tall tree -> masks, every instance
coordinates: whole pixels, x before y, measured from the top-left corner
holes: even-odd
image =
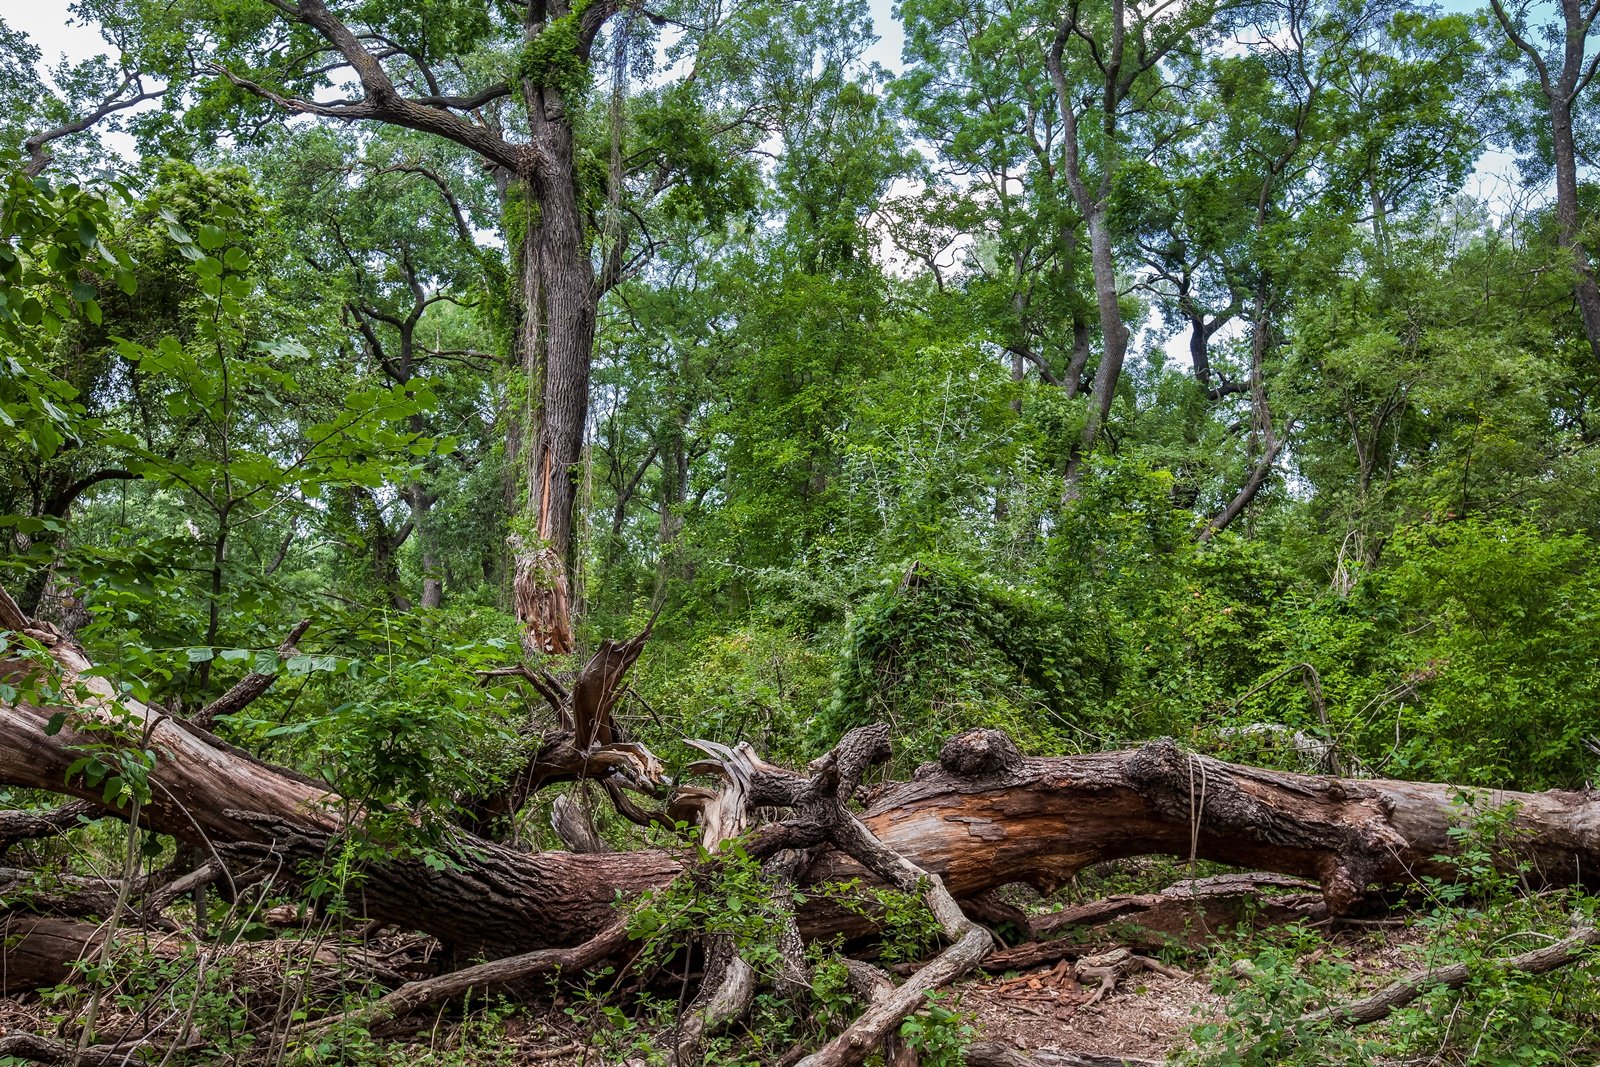
[[[1547,118],[1556,189],[1556,215],[1561,243],[1570,252],[1574,275],[1572,288],[1592,355],[1600,362],[1600,295],[1580,215],[1574,116],[1580,100],[1600,68],[1600,50],[1591,47],[1591,32],[1600,9],[1600,3],[1581,0],[1558,0],[1559,20],[1543,24],[1536,33],[1545,40],[1542,48],[1529,29],[1532,0],[1519,0],[1508,5],[1500,0],[1490,0],[1496,22],[1516,52],[1532,70]]]
[[[514,8],[477,0],[371,4],[320,0],[259,0],[244,7],[198,0],[176,5],[138,0],[88,0],[84,12],[113,29],[138,31],[137,61],[188,90],[191,126],[225,123],[247,132],[252,122],[304,114],[342,122],[375,122],[439,138],[474,153],[493,176],[500,192],[507,240],[514,262],[515,355],[527,383],[511,442],[520,473],[516,603],[532,648],[554,654],[574,646],[569,587],[578,470],[588,413],[591,362],[599,300],[651,247],[638,222],[639,201],[657,199],[681,182],[714,188],[719,164],[741,153],[747,116],[701,122],[709,95],[700,63],[687,54],[727,33],[739,14],[722,8],[660,12],[617,0],[539,0]],[[652,65],[656,27],[669,18],[698,30],[672,48],[680,93],[652,90],[646,105],[654,113],[677,112],[675,123],[631,123],[622,102],[630,75]],[[609,69],[619,104],[608,110],[593,100],[592,82]],[[151,123],[152,136],[178,137],[178,125]],[[205,26],[205,48],[194,47],[191,29]],[[597,46],[609,31],[611,48]],[[622,127],[641,133],[630,141]]]
[[[1139,139],[1131,128],[1131,113],[1152,114],[1169,105],[1171,88],[1160,75],[1159,67],[1174,51],[1197,48],[1227,7],[1227,0],[1207,0],[1174,8],[1169,3],[1116,0],[1090,6],[1074,0],[1056,21],[1046,60],[1062,125],[1063,176],[1089,232],[1090,260],[1103,347],[1090,389],[1084,426],[1067,467],[1069,494],[1109,415],[1131,335],[1122,315],[1116,251],[1119,228],[1112,209],[1113,191],[1131,155],[1152,148],[1152,138]]]

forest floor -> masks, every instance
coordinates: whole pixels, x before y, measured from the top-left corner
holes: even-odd
[[[1214,989],[1215,977],[1242,968],[1265,945],[1292,934],[1297,946],[1296,968],[1334,959],[1352,971],[1351,988],[1371,990],[1429,957],[1428,929],[1395,920],[1353,925],[1310,924],[1214,938],[1167,958],[1181,973],[1166,975],[1145,971],[1123,978],[1112,991],[1095,1000],[1096,983],[1074,981],[1071,961],[997,974],[981,973],[950,986],[940,1000],[971,1026],[971,1039],[998,1042],[1025,1053],[1058,1052],[1119,1056],[1159,1062],[1174,1059],[1192,1047],[1195,1027],[1225,1022],[1230,1001]],[[569,990],[460,1017],[453,1011],[379,1055],[375,1046],[353,1051],[348,1063],[432,1064],[438,1067],[519,1067],[536,1064],[558,1067],[645,1067],[654,1062],[645,1049],[671,1047],[671,1032],[654,1032],[642,1021],[624,1034],[617,1031],[618,1014],[600,1012],[597,999]],[[337,984],[333,968],[304,966],[313,941],[293,937],[236,947],[232,955],[233,988],[247,992],[253,1022],[267,1022],[285,989],[301,982]],[[0,999],[0,1038],[9,1033],[52,1034],[62,1019],[50,1000],[34,996]],[[101,1034],[142,1031],[148,1006],[111,1001],[101,1019]]]
[[[1228,1000],[1213,990],[1211,974],[1251,955],[1250,942],[1218,938],[1181,961],[1188,978],[1144,972],[1123,980],[1112,992],[1092,1004],[1095,982],[1085,986],[1072,979],[1071,966],[1050,965],[1001,975],[981,974],[950,986],[942,1002],[962,1014],[974,1029],[974,1038],[997,1041],[1024,1052],[1066,1052],[1165,1061],[1191,1049],[1194,1027],[1224,1022]],[[1425,956],[1428,939],[1423,929],[1396,923],[1370,927],[1320,928],[1326,946],[1313,950],[1307,963],[1334,954],[1351,967],[1358,986],[1370,990],[1415,965]],[[644,1058],[615,1061],[601,1052],[581,1018],[566,1015],[560,1000],[514,1019],[506,1030],[518,1064],[548,1064],[552,1067],[644,1066]]]
[[[1221,1019],[1221,1000],[1201,975],[1185,979],[1146,973],[1127,979],[1116,991],[1089,1005],[1094,989],[1081,986],[1068,975],[1058,977],[1047,967],[1031,975],[1020,987],[1003,977],[971,981],[958,986],[959,1009],[975,1016],[975,1026],[981,1035],[1027,1052],[1060,1051],[1114,1055],[1160,1060],[1187,1046],[1190,1029],[1203,1021]]]

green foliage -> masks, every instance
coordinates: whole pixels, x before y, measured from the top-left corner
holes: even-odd
[[[130,698],[191,714],[251,671],[276,678],[264,697],[215,725],[231,742],[328,780],[359,824],[300,874],[298,897],[334,923],[353,915],[367,864],[397,857],[438,867],[465,861],[452,840],[464,800],[499,785],[540,744],[543,704],[479,674],[520,661],[505,536],[539,532],[521,509],[538,478],[571,478],[577,500],[568,577],[582,651],[655,622],[619,717],[678,770],[684,736],[750,741],[766,759],[798,767],[856,724],[889,720],[902,773],[967,726],[1003,728],[1031,754],[1060,754],[1172,735],[1195,749],[1304,771],[1330,752],[1350,774],[1454,780],[1463,786],[1456,870],[1422,884],[1431,910],[1407,962],[1468,961],[1483,972],[1460,994],[1435,989],[1374,1032],[1304,1031],[1297,1018],[1368,983],[1310,929],[1232,947],[1254,963],[1215,975],[1228,1017],[1199,1035],[1216,1062],[1538,1062],[1593,1052],[1594,961],[1537,980],[1494,973],[1490,959],[1558,932],[1592,900],[1524,893],[1509,822],[1478,790],[1592,785],[1600,663],[1598,368],[1573,301],[1573,241],[1592,241],[1593,188],[1570,213],[1541,205],[1554,146],[1544,91],[1511,68],[1487,18],[1378,4],[1078,5],[1061,70],[1078,140],[1070,144],[1046,58],[1063,11],[1047,4],[905,0],[900,70],[872,67],[873,16],[861,2],[553,6],[544,16],[495,0],[328,0],[413,106],[401,124],[286,122],[282,99],[339,96],[346,80],[313,22],[233,0],[82,0],[119,53],[42,71],[38,47],[0,24],[0,576],[26,611],[78,637],[112,688],[102,710],[50,722],[76,749],[72,775],[112,804],[142,805],[159,759],[119,704]],[[736,845],[630,912],[651,989],[630,1000],[600,976],[568,1005],[609,1061],[660,1060],[687,944],[724,936],[765,972],[774,966],[783,899]],[[189,978],[131,958],[56,995],[63,1024],[85,997],[120,990],[129,1011],[187,996],[221,1056],[253,1055],[226,975]],[[857,1013],[835,945],[816,946],[809,1018],[763,990],[742,1027],[708,1045],[710,1061],[755,1064]],[[506,1054],[497,1003],[448,1041],[401,1052],[348,1025],[271,1052],[296,1063],[499,1065]],[[26,173],[22,140],[108,99],[129,74],[169,87],[161,103],[99,124],[133,133],[142,157],[123,180],[91,128],[60,139],[44,177]],[[547,181],[572,182],[594,301],[564,309],[532,255]],[[883,962],[923,959],[938,933],[917,897],[844,885],[832,902],[876,919]],[[552,317],[569,312],[599,333],[571,412],[540,409]],[[6,633],[0,699],[55,705],[72,696],[38,639]],[[1104,295],[1133,336],[1098,435],[1083,441],[1105,344],[1091,237],[1119,283]],[[926,1063],[955,1063],[968,1020],[933,1001],[901,1030]],[[1520,198],[1494,203],[1470,177],[1484,145],[1521,150]],[[534,438],[565,426],[587,446],[571,471],[529,471]],[[529,144],[542,106],[536,167],[483,166],[482,139]],[[1577,101],[1578,158],[1596,159],[1593,108]],[[228,938],[267,935],[262,922],[218,913]],[[297,653],[277,648],[299,618],[314,620]]]
[[[522,694],[505,681],[485,687],[476,672],[503,665],[516,641],[506,619],[494,612],[455,609],[426,615],[384,614],[363,620],[341,633],[329,653],[255,665],[283,675],[284,694],[278,716],[266,717],[274,705],[253,705],[227,722],[232,735],[317,768],[344,798],[362,798],[365,831],[384,849],[406,842],[434,845],[448,826],[460,798],[483,792],[514,769],[539,740],[519,730],[527,711]]]
[[[580,48],[580,22],[584,10],[596,0],[578,0],[567,13],[551,20],[535,35],[525,43],[517,58],[514,70],[516,77],[530,81],[537,86],[555,90],[564,98],[575,100],[589,87],[592,74]]]
[[[942,1004],[942,997],[936,990],[928,993],[928,1004],[901,1023],[899,1035],[918,1057],[919,1062],[934,1067],[959,1067],[964,1063],[963,1050],[977,1034],[970,1019]]]
[[[909,893],[883,886],[865,886],[858,878],[843,882],[829,883],[822,888],[821,896],[854,914],[871,919],[879,929],[878,955],[883,963],[889,965],[917,962],[926,958],[935,950],[943,932],[921,893]]]
[[[867,722],[887,720],[897,725],[898,755],[905,760],[929,757],[945,737],[966,728],[985,725],[1007,730],[1025,749],[1058,750],[1110,680],[1111,664],[1103,633],[1061,604],[973,572],[952,560],[932,558],[915,562],[881,584],[879,592],[861,606],[850,625],[845,650],[836,674],[834,696],[813,734],[816,742]]]
[[[10,443],[46,460],[79,434],[83,412],[78,389],[60,375],[61,365],[50,356],[50,346],[67,325],[83,319],[95,324],[102,322],[102,293],[86,272],[94,270],[110,274],[126,293],[133,290],[132,262],[105,242],[114,218],[104,192],[69,183],[58,186],[47,179],[29,177],[17,152],[4,150],[0,152],[0,425]],[[125,195],[125,191],[113,185],[107,192]]]
[[[644,895],[628,912],[628,937],[641,942],[640,959],[644,966],[654,968],[670,964],[692,939],[716,936],[729,938],[734,951],[761,974],[771,977],[781,956],[779,937],[785,916],[803,897],[791,890],[787,895],[780,894],[738,841],[724,844],[715,854],[702,854],[691,876]]]

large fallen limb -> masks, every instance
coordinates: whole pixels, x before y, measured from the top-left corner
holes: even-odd
[[[100,954],[108,934],[108,927],[102,923],[15,913],[0,914],[0,995],[6,996],[67,982],[73,978],[76,965]],[[123,939],[143,952],[174,959],[179,953],[178,942],[165,934],[141,931],[124,935]]]
[[[32,1034],[14,1034],[0,1037],[0,1059],[13,1058],[54,1067],[129,1067],[147,1062],[141,1051],[163,1053],[168,1050],[152,1036],[110,1045],[93,1045],[80,1049],[67,1043]],[[150,1055],[149,1060],[161,1059],[161,1055]]]
[[[1145,952],[1176,946],[1197,947],[1208,938],[1247,922],[1253,925],[1279,925],[1304,919],[1326,919],[1326,906],[1320,894],[1306,891],[1269,894],[1272,889],[1315,889],[1314,883],[1259,872],[1251,874],[1235,874],[1181,882],[1158,893],[1113,895],[1037,916],[1029,924],[1029,932],[1041,938],[994,953],[985,960],[985,970],[1023,969],[1064,958],[1077,958],[1117,944]]]
[[[1317,881],[1333,914],[1346,914],[1368,884],[1407,885],[1426,875],[1451,879],[1460,841],[1448,832],[1474,818],[1457,798],[1466,794],[1479,810],[1509,808],[1508,848],[1494,858],[1508,870],[1525,861],[1536,884],[1600,886],[1600,793],[1553,791],[1537,794],[1467,789],[1453,785],[1381,780],[1349,780],[1248,767],[1186,752],[1168,738],[1135,749],[1051,759],[1021,759],[1012,750],[989,757],[953,750],[1010,746],[1001,735],[977,730],[951,741],[938,764],[920,768],[913,780],[881,791],[862,818],[890,846],[943,877],[952,894],[963,899],[1003,881],[1027,881],[1044,891],[1054,890],[1086,866],[1111,859],[1151,854],[1201,858],[1250,869],[1280,872]],[[848,866],[832,854],[809,871],[812,881],[842,873]]]
[[[1408,885],[1423,875],[1451,878],[1458,839],[1447,831],[1471,819],[1458,802],[1456,786],[1390,781],[1354,781],[1250,768],[1188,753],[1168,739],[1130,750],[1050,759],[1023,759],[1002,735],[980,731],[951,740],[939,763],[922,767],[912,781],[883,788],[862,816],[862,823],[890,849],[939,878],[957,900],[1018,880],[1051,891],[1090,863],[1143,854],[1188,856],[1315,879],[1335,915],[1350,909],[1368,883]],[[613,921],[615,901],[664,884],[681,870],[673,856],[657,851],[576,856],[560,853],[524,854],[464,833],[454,842],[457,864],[438,871],[407,859],[372,864],[364,873],[360,904],[369,915],[432,934],[470,954],[507,954],[586,941]],[[124,699],[126,721],[158,756],[142,821],[149,828],[214,850],[227,864],[270,864],[291,874],[302,861],[315,861],[345,826],[350,805],[317,783],[266,763],[170,716]],[[1507,865],[1528,861],[1530,881],[1600,885],[1600,798],[1591,793],[1483,793],[1481,806],[1514,805],[1509,836],[1517,851],[1496,857]],[[53,710],[19,702],[0,705],[0,784],[52,790],[94,801],[100,792],[65,773],[88,738],[69,725],[55,736],[45,731]],[[30,628],[66,674],[91,693],[78,715],[103,715],[113,693],[105,678],[83,676],[91,665],[79,649],[45,629]],[[863,930],[861,917],[813,903],[799,914],[807,937]],[[802,884],[867,874],[859,863],[828,849],[798,878]],[[31,663],[0,663],[0,676],[32,670]],[[0,630],[19,621],[0,604]],[[786,847],[779,827],[770,851]]]
[[[12,810],[0,811],[0,858],[14,845],[24,841],[50,836],[79,825],[83,818],[100,815],[98,807],[86,801],[74,801],[59,807],[44,811]]]
[[[62,983],[70,977],[75,963],[98,951],[103,938],[102,928],[97,924],[75,920],[16,914],[0,915],[0,995],[9,996],[21,992]]]
[[[587,940],[612,919],[617,895],[631,896],[669,881],[679,870],[673,858],[659,852],[574,859],[564,854],[525,854],[462,832],[455,842],[459,863],[438,871],[408,858],[373,865],[364,872],[360,902],[370,915],[427,932],[471,955],[500,955]],[[302,863],[317,863],[346,825],[341,812],[350,806],[320,783],[266,763],[188,723],[124,697],[116,714],[158,761],[150,776],[151,796],[140,812],[141,824],[213,852],[230,871],[259,865],[293,874]],[[0,784],[54,790],[97,803],[99,810],[126,814],[100,803],[102,791],[67,773],[83,744],[104,744],[105,734],[87,735],[71,720],[55,735],[46,730],[54,710],[18,702],[0,704]],[[61,669],[64,692],[80,688],[89,695],[73,711],[105,722],[112,717],[113,691],[106,679],[87,674],[91,665],[80,650],[48,629],[26,625],[9,601],[0,601],[0,629],[22,630],[45,646]],[[36,669],[31,662],[0,660],[0,679],[25,676]]]
[[[539,950],[479,964],[432,978],[407,983],[368,1006],[336,1017],[328,1017],[308,1024],[308,1028],[321,1028],[336,1022],[359,1022],[381,1032],[385,1024],[431,1005],[441,1003],[473,990],[492,989],[563,969],[582,970],[613,956],[629,943],[623,922],[617,921],[590,941],[570,948]]]

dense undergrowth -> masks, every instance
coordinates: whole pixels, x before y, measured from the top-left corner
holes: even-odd
[[[1204,979],[1188,1057],[1209,1064],[1581,1064],[1600,1056],[1600,957],[1528,977],[1495,962],[1596,918],[1593,898],[1523,884],[1493,790],[1591,789],[1600,770],[1600,339],[1580,315],[1596,190],[1562,180],[1547,91],[1509,27],[1540,9],[1476,16],[1377,3],[1185,3],[1135,30],[1146,65],[1123,86],[1090,45],[1138,5],[1072,4],[1095,24],[1058,34],[1059,6],[905,0],[903,70],[870,68],[871,18],[860,3],[569,6],[536,46],[517,4],[331,2],[405,85],[429,83],[432,102],[473,99],[478,141],[528,125],[525,104],[497,76],[548,77],[572,156],[558,181],[525,182],[469,144],[400,124],[286,123],[280,98],[342,76],[289,4],[85,2],[110,24],[119,55],[40,74],[38,49],[0,22],[0,588],[77,642],[122,695],[194,717],[251,672],[273,678],[261,697],[211,724],[222,740],[332,786],[355,825],[321,861],[256,887],[217,886],[137,916],[128,908],[205,855],[161,835],[89,817],[0,855],[0,921],[47,911],[91,882],[116,896],[76,910],[119,933],[54,984],[0,1003],[0,1027],[84,1046],[160,1031],[123,1065],[518,1067],[555,1048],[624,1065],[665,1063],[710,938],[730,938],[757,968],[775,966],[784,896],[738,848],[705,858],[682,834],[626,821],[593,781],[541,790],[508,821],[512,848],[554,850],[556,797],[582,808],[608,849],[665,848],[696,862],[695,877],[624,902],[639,962],[453,1005],[400,1039],[358,1020],[386,989],[460,961],[426,938],[359,919],[364,872],[396,856],[446,870],[469,799],[502,786],[559,726],[516,663],[568,682],[595,647],[653,628],[615,715],[679,780],[707,738],[798,769],[857,725],[890,723],[895,756],[877,776],[906,778],[961,729],[1000,728],[1029,756],[1085,754],[1172,736],[1187,750],[1287,770],[1457,783],[1459,868],[1348,923],[1242,929],[1161,955]],[[764,1065],[859,1014],[844,955],[904,965],[936,947],[927,909],[906,895],[839,884],[803,890],[881,919],[871,943],[808,945],[809,994],[761,993],[747,1015],[700,1052],[705,1063]],[[599,324],[566,394],[576,459],[536,470],[534,441],[552,419],[548,281],[522,242],[554,222],[539,196],[571,192],[580,325]],[[108,804],[145,804],[161,754],[116,714],[92,724],[74,767]],[[546,656],[514,610],[517,566],[507,536],[558,556],[580,652]],[[1309,1026],[1302,1015],[1367,993],[1398,970],[1463,961],[1473,975],[1366,1028]],[[1012,893],[1033,911],[1165,887],[1196,868],[1165,860],[1102,865],[1051,897]],[[979,1033],[957,985],[901,1027],[925,1066],[953,1064]],[[164,83],[161,105],[120,117],[138,152],[123,160],[70,116],[146,84]],[[0,654],[44,671],[0,679],[0,702],[57,700],[39,637],[0,632]],[[1466,178],[1487,144],[1522,155],[1509,202],[1480,200]],[[1112,104],[1066,159],[1053,72],[1078,100]],[[0,809],[45,811],[58,797],[0,785]],[[555,524],[535,504],[554,483],[574,501]],[[1093,211],[1112,269],[1091,269]],[[581,20],[603,14],[592,49],[577,48]],[[1567,55],[1593,55],[1588,16]],[[1067,67],[1046,70],[1057,35]]]

